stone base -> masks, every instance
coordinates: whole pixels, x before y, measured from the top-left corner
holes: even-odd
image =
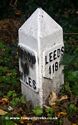
[[[34,91],[30,88],[24,85],[24,83],[21,83],[22,94],[26,97],[26,99],[31,101],[33,106],[35,106],[40,105],[41,107],[45,104],[47,103],[47,99],[52,91],[52,90],[58,94],[59,91],[62,84],[64,84],[64,80],[63,82],[64,78],[64,74],[62,73],[63,65],[59,71],[59,72],[58,76],[57,74],[55,78],[51,80],[52,79],[49,79],[43,78],[42,90],[40,92],[40,90],[37,92]]]
[[[62,72],[64,67],[62,65],[57,76],[57,73],[56,75],[52,80],[50,79],[43,78],[43,87],[42,85],[43,91],[43,104],[47,103],[47,101],[46,103],[47,99],[52,91],[54,91],[57,95],[59,92],[62,84],[64,84],[64,76],[63,72]]]
[[[21,82],[21,87],[22,93],[26,98],[27,101],[31,100],[29,101],[31,101],[33,106],[41,105],[41,101],[42,101],[40,97],[39,92],[34,92],[33,90],[26,86],[22,83]]]

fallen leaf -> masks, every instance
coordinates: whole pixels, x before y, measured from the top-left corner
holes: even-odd
[[[25,115],[21,117],[20,123],[23,124],[28,121],[29,118]]]
[[[49,105],[51,106],[57,104],[55,103],[57,99],[57,96],[55,92],[53,91],[52,91],[49,97]]]
[[[67,114],[66,112],[58,112],[57,116],[59,117],[64,116],[68,115]]]
[[[1,98],[0,103],[1,105],[3,102]]]
[[[8,113],[9,112],[3,111],[5,110],[0,109],[0,115],[4,115]]]
[[[27,125],[32,125],[32,123],[27,123]]]
[[[19,122],[22,124],[24,124],[24,121],[22,120]]]
[[[2,98],[2,101],[5,101],[7,104],[9,102],[8,98]]]
[[[72,125],[78,125],[76,123],[72,123]]]
[[[59,100],[58,98],[59,101],[66,100],[69,98],[67,97],[69,96],[66,95],[62,96]]]
[[[1,99],[0,100],[0,104],[4,105],[9,103],[9,100],[7,98],[3,98]]]

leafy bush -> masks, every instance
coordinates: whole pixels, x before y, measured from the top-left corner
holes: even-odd
[[[10,104],[14,107],[20,104],[25,104],[26,103],[26,99],[23,97],[25,96],[19,95],[15,92],[15,90],[12,91],[8,91],[7,96],[9,98],[10,102]]]
[[[65,84],[62,91],[62,93],[64,89],[65,91],[70,93],[71,91],[74,95],[78,96],[78,47],[73,44],[75,43],[70,44],[66,42],[65,45],[65,53],[63,58],[63,62],[61,63],[63,63],[65,67],[64,68],[65,82]]]
[[[75,105],[75,104],[70,103],[67,108],[67,111],[69,119],[73,117],[74,115],[75,117],[78,112],[78,109]]]
[[[64,94],[62,95],[69,94],[67,95],[71,94],[71,89],[69,85],[69,82],[65,82],[67,83],[63,83],[65,84],[63,85],[61,90],[61,94]]]
[[[63,119],[59,118],[61,119],[59,119],[56,121],[56,125],[63,125]]]
[[[48,117],[53,117],[54,115],[54,110],[50,107],[49,107],[45,109],[45,111]]]
[[[15,90],[11,91],[8,91],[7,96],[7,97],[11,98],[9,97],[16,97],[17,94],[16,94]]]
[[[39,106],[38,106],[34,107],[35,108],[31,111],[37,116],[42,116],[43,112],[43,109]]]
[[[7,93],[9,89],[11,90],[15,89],[13,90],[16,90],[18,85],[20,85],[19,82],[19,78],[18,67],[17,63],[18,65],[18,59],[16,58],[17,54],[14,55],[16,56],[13,55],[12,57],[12,52],[15,51],[15,53],[17,53],[16,46],[13,45],[11,48],[11,45],[7,44],[2,41],[0,41],[0,95],[5,95],[5,93]],[[20,89],[20,88],[19,86],[17,91],[21,90]]]

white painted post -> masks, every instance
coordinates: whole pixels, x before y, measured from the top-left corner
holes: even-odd
[[[63,32],[61,27],[44,11],[40,8],[38,8],[30,17],[21,27],[19,30],[19,69],[21,76],[21,80],[20,78],[21,84],[22,92],[26,97],[27,99],[32,101],[33,106],[37,105],[44,106],[42,105],[46,103],[46,100],[52,90],[58,93],[60,86],[60,85],[64,83],[63,72],[62,74],[63,66],[60,65],[60,61],[64,51],[63,36]]]

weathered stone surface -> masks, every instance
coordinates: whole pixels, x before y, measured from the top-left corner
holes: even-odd
[[[41,106],[46,103],[46,99],[47,99],[49,95],[52,90],[58,93],[60,86],[60,85],[64,83],[64,77],[62,72],[63,68],[63,66],[60,66],[60,61],[62,57],[64,51],[63,36],[63,32],[61,27],[44,11],[40,8],[38,8],[29,18],[21,27],[19,30],[19,68],[21,76],[21,83],[22,93],[27,96],[26,97],[27,99],[32,101],[33,105],[41,105]]]

